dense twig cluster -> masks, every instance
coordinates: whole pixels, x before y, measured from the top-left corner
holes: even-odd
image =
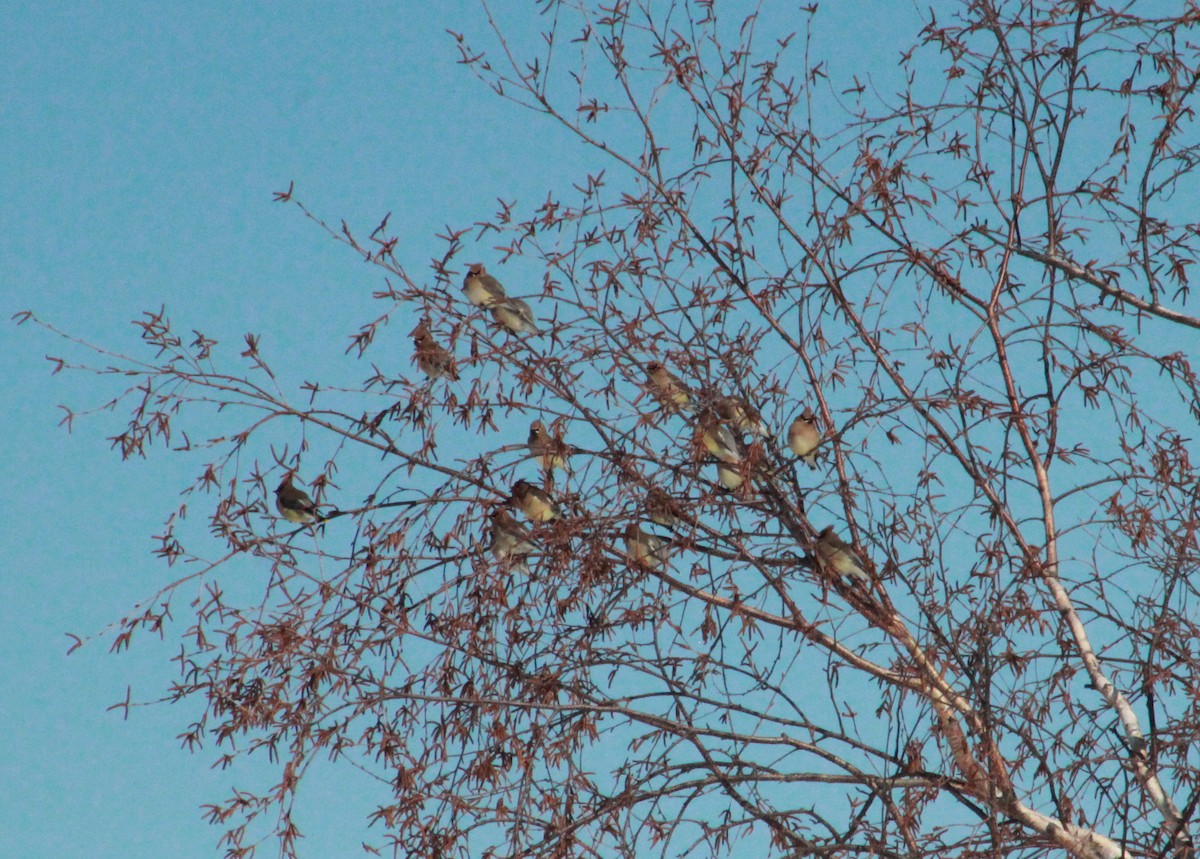
[[[387,274],[383,313],[353,336],[348,352],[377,363],[359,391],[308,389],[309,403],[292,406],[251,335],[245,373],[218,371],[213,340],[182,344],[160,311],[141,326],[157,358],[120,367],[136,376],[130,425],[113,443],[128,457],[157,439],[193,444],[175,422],[196,401],[253,418],[206,442],[217,454],[196,487],[220,495],[210,523],[224,550],[121,623],[119,647],[139,628],[160,629],[183,582],[203,582],[174,697],[203,696],[209,707],[187,741],[213,737],[233,756],[264,750],[284,763],[278,788],[212,807],[233,856],[253,851],[252,822],[270,810],[285,855],[295,848],[294,789],[316,755],[345,759],[378,778],[378,848],[409,856],[831,855],[1191,856],[1200,727],[1196,605],[1200,480],[1193,457],[1200,403],[1189,279],[1200,231],[1186,205],[1197,190],[1195,7],[1159,19],[1090,2],[964,2],[950,24],[930,16],[896,83],[834,83],[813,38],[773,37],[772,9],[727,23],[714,5],[549,4],[543,54],[526,61],[493,21],[494,50],[479,52],[458,36],[463,62],[490,86],[592,145],[604,168],[528,211],[511,202],[472,229],[448,230],[428,283],[407,273],[385,220],[367,239],[320,225]],[[500,256],[490,267],[544,271],[538,295],[513,298],[484,264],[457,261],[486,236]],[[217,585],[223,565],[245,555],[271,569],[265,588],[239,603]],[[239,454],[258,456],[277,425],[305,436],[245,475]],[[172,521],[158,540],[167,561],[192,560]],[[394,320],[412,329],[411,373],[385,326]],[[566,79],[555,77],[567,50],[579,51]],[[313,496],[293,484],[303,467]]]

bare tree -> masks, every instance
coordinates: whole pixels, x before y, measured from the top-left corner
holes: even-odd
[[[126,619],[117,643],[188,613],[177,699],[200,698],[207,713],[190,731],[238,756],[265,749],[281,761],[279,787],[212,806],[233,857],[252,853],[263,820],[292,856],[299,825],[290,815],[295,787],[318,756],[365,769],[387,788],[377,849],[404,856],[953,855],[1192,856],[1200,722],[1196,603],[1200,487],[1192,458],[1200,401],[1192,363],[1199,325],[1188,281],[1197,239],[1196,4],[980,1],[938,5],[890,81],[832,80],[826,62],[840,47],[812,39],[815,6],[723,20],[715,3],[546,3],[542,43],[516,46],[490,18],[486,51],[459,35],[462,62],[491,88],[594,147],[595,170],[536,206],[513,204],[445,236],[429,276],[397,260],[387,219],[368,236],[324,227],[387,275],[380,316],[355,334],[349,353],[372,368],[360,390],[281,391],[253,336],[237,362],[203,336],[185,343],[158,312],[142,322],[154,361],[124,360],[113,371],[137,375],[121,455],[140,455],[163,438],[207,438],[212,460],[195,487],[217,495],[210,526],[224,548]],[[223,566],[244,556],[271,570],[254,599],[232,602],[219,586]],[[503,282],[512,256],[543,264],[541,289]],[[171,522],[159,539],[168,562],[205,557],[183,546]],[[412,330],[412,364],[396,366],[397,332]],[[283,424],[297,441],[281,452],[261,440]],[[198,580],[208,598],[188,607],[180,585]]]

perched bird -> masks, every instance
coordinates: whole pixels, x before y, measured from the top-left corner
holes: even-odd
[[[681,512],[679,503],[664,491],[656,487],[652,487],[647,494],[644,504],[645,511],[652,522],[667,528],[673,529],[679,526]]]
[[[519,335],[523,333],[540,334],[541,332],[534,319],[532,311],[528,303],[520,299],[513,298],[504,300],[489,306],[490,311],[495,322],[511,333]]]
[[[815,465],[817,449],[822,440],[822,436],[815,424],[816,415],[807,406],[793,422],[788,431],[788,445],[791,451],[810,465]]]
[[[490,550],[495,559],[502,561],[512,559],[522,568],[527,569],[524,558],[534,550],[535,546],[530,537],[529,532],[502,506],[493,511],[490,516],[492,528]]]
[[[726,489],[732,491],[736,491],[742,487],[745,481],[738,464],[718,461],[717,465],[718,479],[721,485]]]
[[[542,523],[558,519],[562,517],[561,509],[557,502],[545,491],[522,479],[517,481],[512,488],[512,500],[531,521]]]
[[[571,470],[568,459],[572,450],[560,438],[551,436],[540,420],[536,420],[531,424],[527,442],[529,450],[538,460],[545,471],[549,472],[556,468],[561,469],[570,474]]]
[[[652,569],[661,567],[665,564],[667,553],[667,546],[662,538],[641,528],[639,524],[632,522],[627,525],[624,536],[625,548],[626,555],[632,563]]]
[[[911,775],[915,775],[919,774],[925,770],[925,762],[923,756],[923,745],[918,741],[914,739],[908,742],[904,749],[904,761],[902,765],[902,771],[906,774]]]
[[[419,369],[431,379],[447,377],[456,381],[458,376],[453,355],[435,340],[423,320],[412,333],[413,341],[416,348],[415,361]]]
[[[714,402],[713,406],[718,417],[729,425],[741,432],[766,437],[771,435],[759,412],[751,405],[738,397],[730,396],[719,396]]]
[[[280,515],[286,520],[294,523],[307,524],[321,521],[321,515],[311,497],[305,492],[293,486],[294,472],[288,472],[275,491],[275,506]]]
[[[467,275],[464,279],[463,290],[470,302],[475,306],[485,308],[506,300],[506,294],[504,288],[496,278],[486,273],[484,265],[480,263],[474,263],[469,266]]]
[[[649,362],[644,366],[649,380],[649,389],[653,396],[666,407],[673,409],[692,408],[691,397],[688,389],[680,379],[658,362]]]
[[[735,464],[741,461],[742,457],[739,442],[727,426],[720,422],[715,413],[707,408],[698,414],[694,435],[697,442],[710,454],[723,462]]]
[[[836,535],[832,526],[827,526],[820,532],[816,545],[816,554],[821,563],[839,574],[869,582],[870,578],[862,566],[862,562],[851,547]]]

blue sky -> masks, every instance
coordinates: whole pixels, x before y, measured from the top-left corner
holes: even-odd
[[[448,224],[463,226],[492,211],[497,198],[533,201],[578,176],[595,158],[553,126],[492,95],[461,66],[448,27],[486,39],[486,19],[476,2],[230,5],[64,4],[8,2],[0,12],[0,141],[0,307],[4,319],[25,308],[85,340],[136,352],[136,330],[129,322],[162,304],[182,331],[196,329],[227,344],[256,331],[302,380],[308,367],[340,360],[349,335],[370,317],[381,275],[270,195],[295,181],[297,196],[318,214],[367,234],[388,211],[402,241],[396,253],[418,275],[440,246],[432,237]],[[9,567],[0,579],[4,671],[0,672],[0,855],[27,856],[217,857],[219,829],[203,823],[199,808],[256,775],[211,770],[212,749],[188,755],[176,737],[196,714],[185,705],[107,712],[131,688],[135,701],[157,697],[173,678],[180,621],[160,644],[144,636],[131,651],[109,655],[110,635],[67,657],[68,633],[95,635],[177,574],[152,557],[152,537],[195,474],[196,458],[162,455],[121,463],[105,439],[122,429],[121,415],[102,414],[66,434],[54,404],[98,405],[117,392],[107,381],[69,374],[52,377],[44,355],[66,354],[64,345],[31,328],[7,327],[0,352],[8,418],[0,471],[7,491],[0,539]],[[309,811],[305,856],[351,855],[363,838],[363,804],[336,800],[370,787],[342,773],[310,779],[300,794]],[[871,43],[861,28],[889,26],[885,16],[857,21],[860,47]],[[519,38],[538,22],[504,23]]]

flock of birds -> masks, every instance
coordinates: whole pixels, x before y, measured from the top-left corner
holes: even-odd
[[[718,482],[728,491],[738,491],[746,481],[741,466],[745,456],[745,434],[768,438],[771,433],[757,410],[739,398],[724,395],[698,405],[687,385],[658,361],[646,363],[647,390],[666,410],[694,414],[694,439],[716,462]],[[521,478],[513,484],[509,499],[490,514],[492,535],[489,550],[496,559],[526,568],[525,557],[537,550],[533,535],[509,510],[515,507],[532,523],[545,524],[562,518],[562,508],[548,491]],[[500,282],[479,263],[470,265],[462,289],[472,305],[487,310],[498,325],[515,335],[541,333],[528,302],[508,296]],[[818,562],[838,574],[869,582],[860,557],[828,526],[818,534],[814,549]],[[453,355],[434,339],[424,320],[412,333],[417,366],[429,379],[458,378]],[[630,562],[654,570],[667,564],[668,540],[643,528],[639,522],[630,522],[624,533],[625,554]],[[315,524],[326,519],[309,495],[294,485],[294,472],[289,472],[275,491],[276,509],[285,520],[299,524]],[[576,450],[548,432],[540,420],[532,422],[526,446],[548,475],[557,469],[570,473],[569,456]],[[813,466],[823,439],[812,410],[805,408],[788,428],[787,446],[796,456]],[[653,523],[672,530],[680,525],[681,509],[679,502],[655,486],[645,497],[645,513]]]

